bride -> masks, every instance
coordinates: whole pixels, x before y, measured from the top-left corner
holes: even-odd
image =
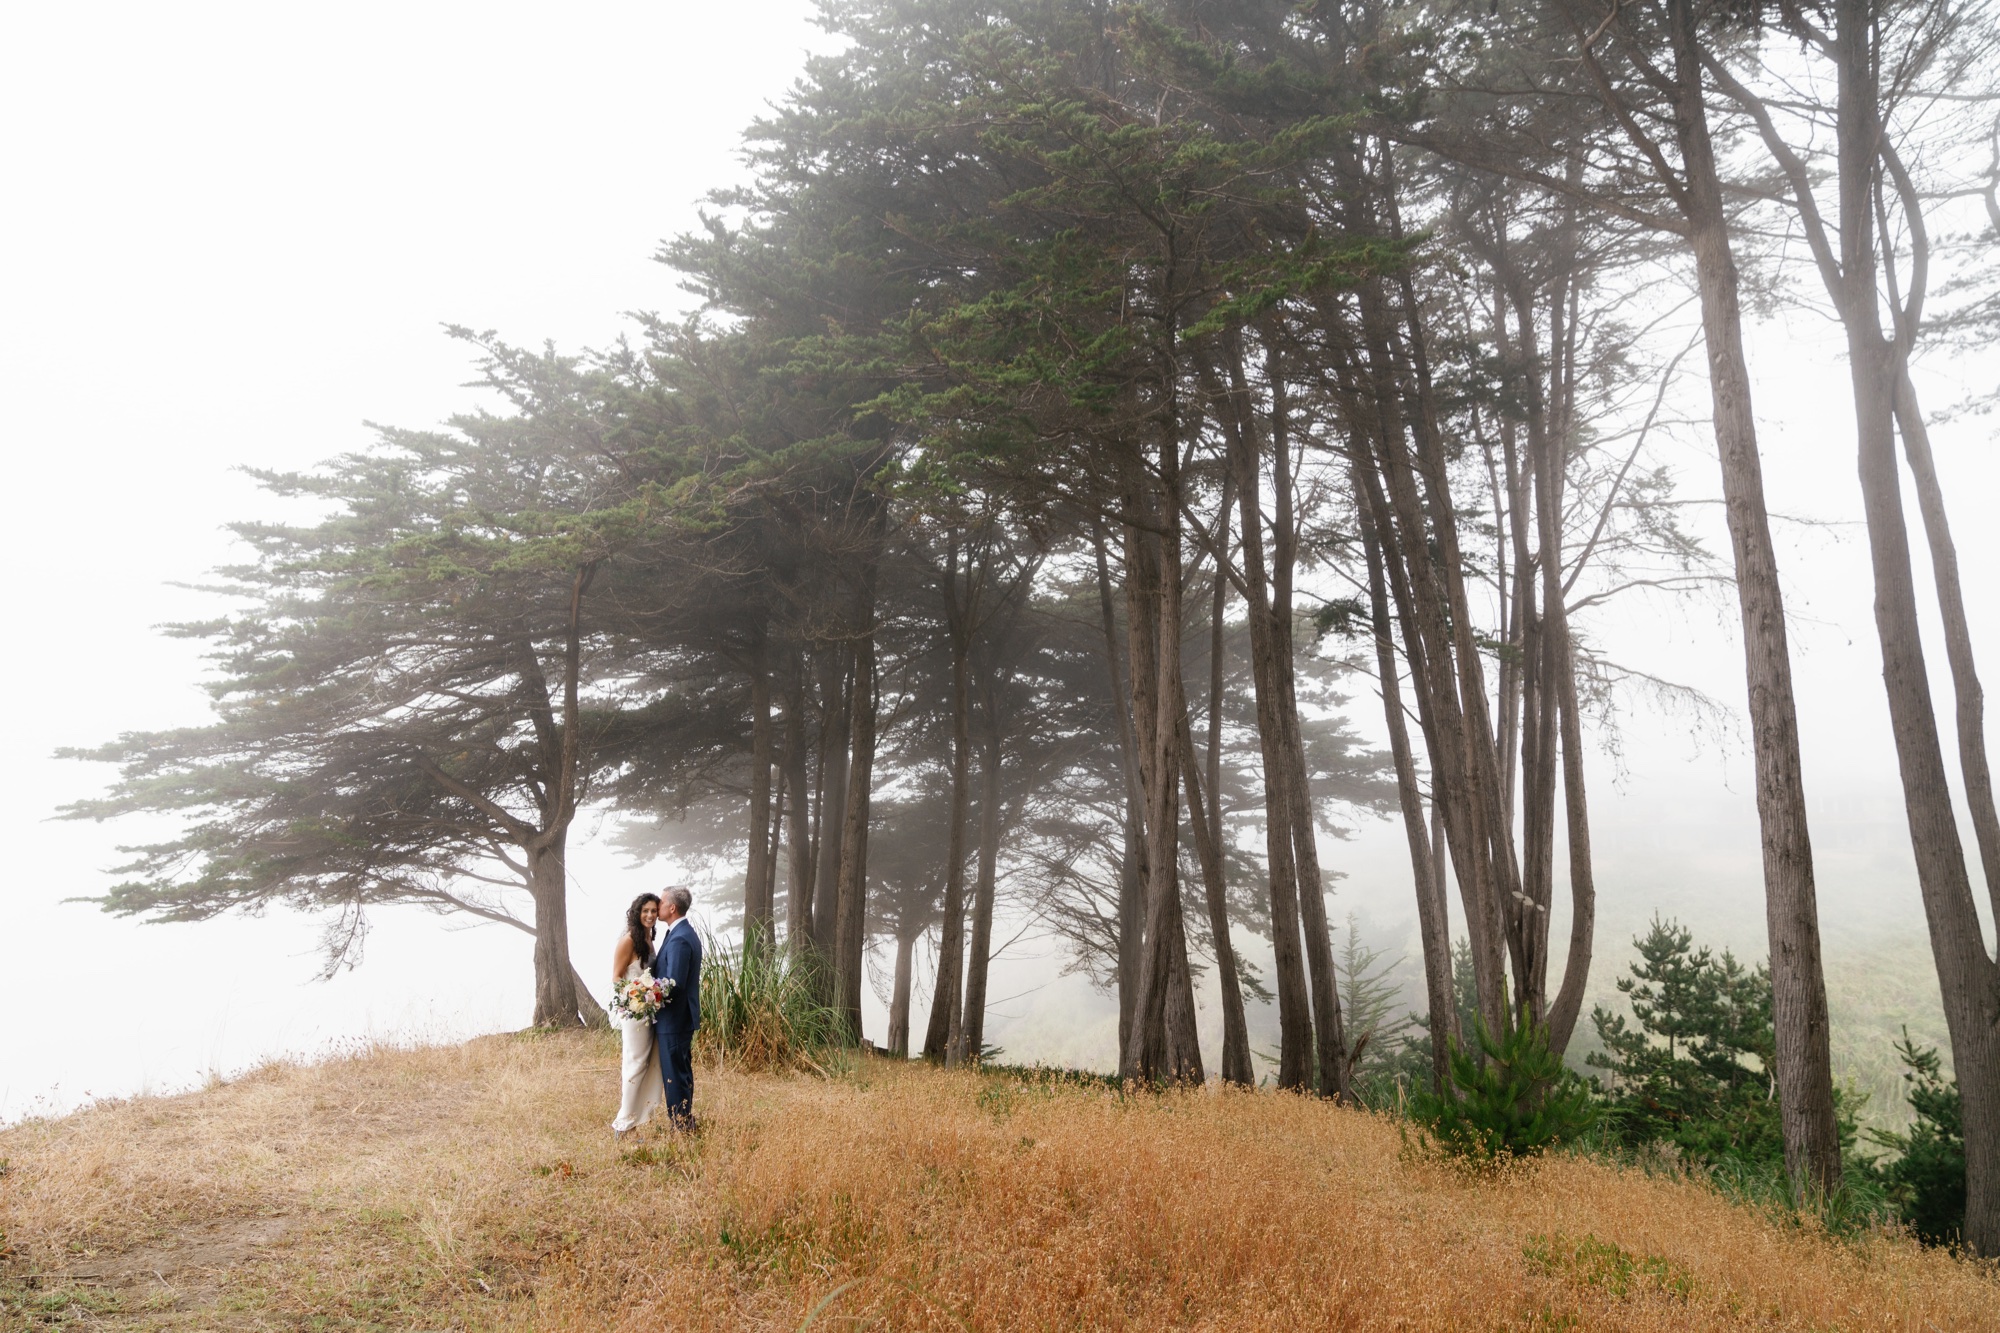
[[[619,1112],[613,1123],[614,1135],[621,1135],[646,1122],[664,1102],[664,1082],[657,1058],[653,1023],[621,1017],[616,1020],[622,1031],[622,1094]],[[621,982],[635,978],[649,970],[654,961],[653,935],[658,916],[660,900],[656,894],[643,893],[631,903],[626,915],[627,930],[614,951],[614,981]]]

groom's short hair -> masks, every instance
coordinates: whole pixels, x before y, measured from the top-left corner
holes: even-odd
[[[692,891],[685,887],[674,887],[667,890],[665,896],[674,904],[676,916],[685,916],[691,908],[692,902]]]

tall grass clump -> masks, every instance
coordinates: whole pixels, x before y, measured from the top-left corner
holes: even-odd
[[[725,1060],[746,1071],[795,1070],[825,1075],[844,1067],[847,1035],[841,1012],[822,1000],[813,973],[815,965],[752,934],[741,947],[711,938],[704,943],[701,991],[701,1025],[696,1038],[696,1052],[714,1059]]]

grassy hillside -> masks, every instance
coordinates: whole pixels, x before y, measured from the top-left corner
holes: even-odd
[[[1392,1123],[1287,1095],[1203,1092],[1129,1099],[1098,1089],[867,1063],[837,1082],[708,1071],[701,1083],[702,1135],[612,1143],[616,1050],[602,1036],[490,1038],[452,1049],[383,1052],[309,1067],[276,1067],[197,1094],[131,1101],[0,1132],[1,1328],[218,1329],[1103,1328],[2000,1329],[2000,1276],[1889,1236],[1842,1241],[1765,1220],[1696,1186],[1563,1159],[1480,1180],[1409,1157]]]

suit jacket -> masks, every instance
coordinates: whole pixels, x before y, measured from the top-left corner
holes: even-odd
[[[655,1019],[657,1030],[662,1037],[691,1037],[700,1024],[700,1002],[702,945],[697,931],[684,918],[675,923],[663,943],[655,967],[655,976],[674,981],[674,992]]]

